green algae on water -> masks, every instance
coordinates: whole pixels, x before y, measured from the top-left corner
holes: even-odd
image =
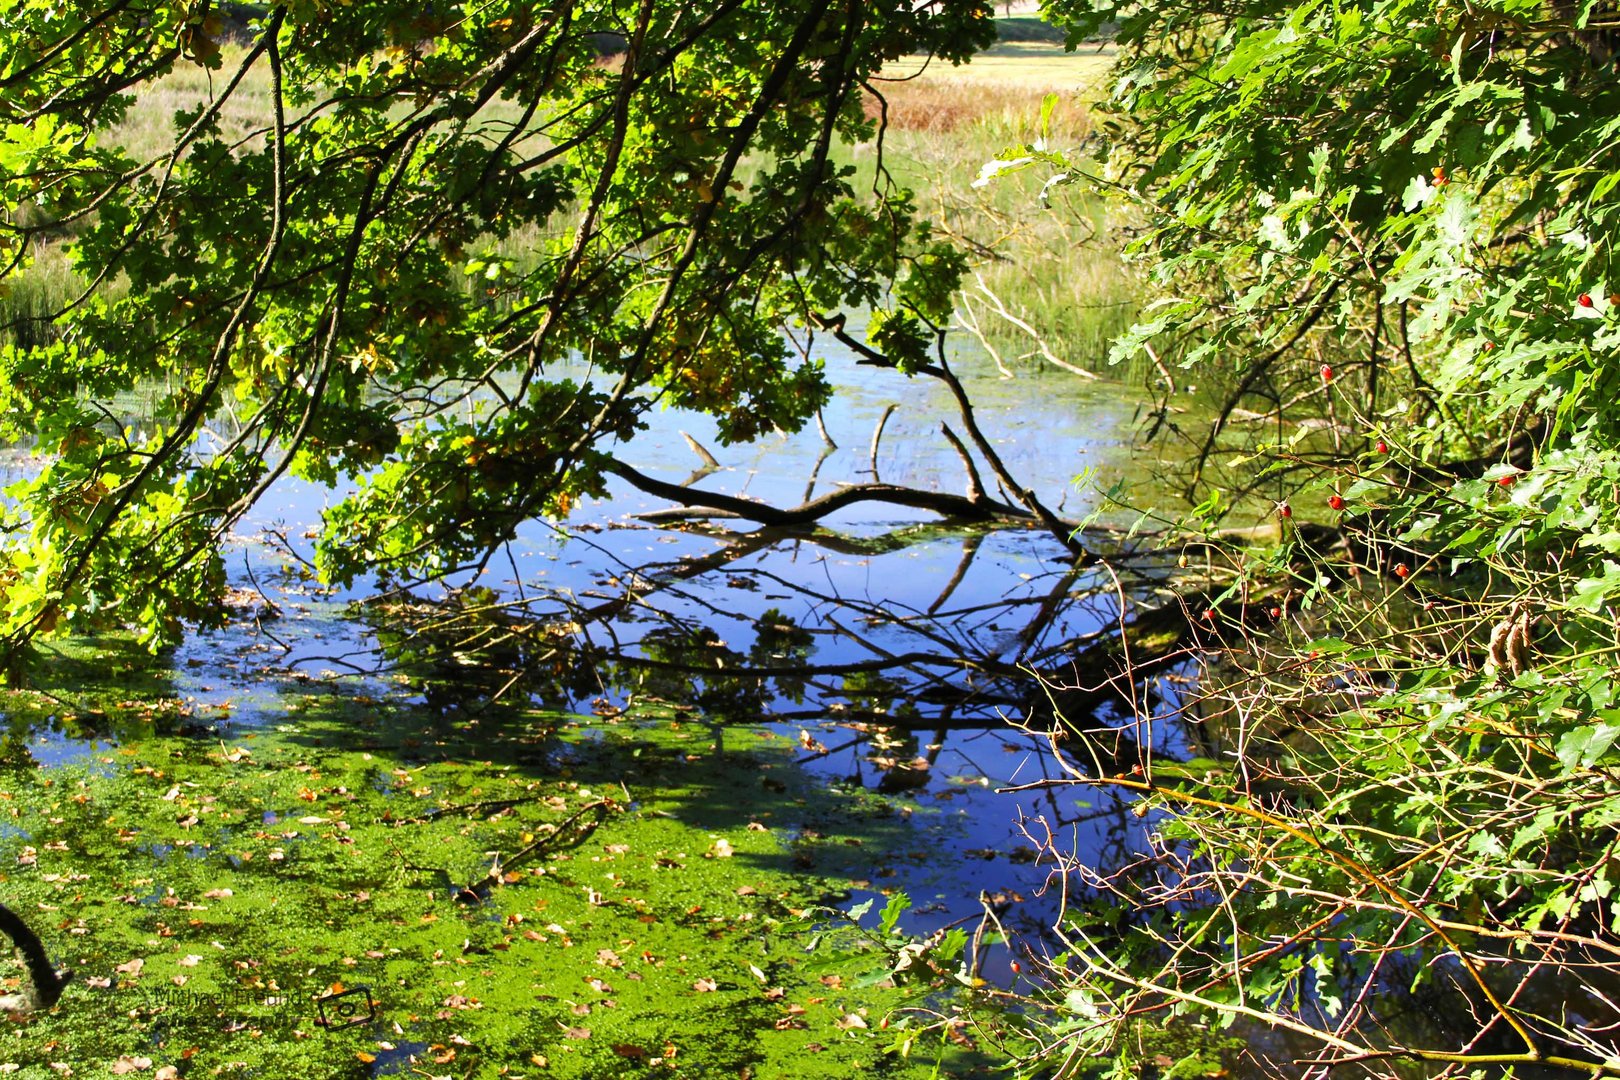
[[[68,765],[0,771],[0,891],[76,978],[54,1011],[0,1027],[0,1062],[21,1077],[127,1075],[357,1078],[387,1073],[464,1077],[977,1075],[991,1064],[971,1039],[919,1041],[907,1057],[894,1052],[916,992],[837,975],[837,963],[807,962],[806,913],[846,902],[852,882],[832,871],[855,846],[876,864],[907,840],[901,814],[884,800],[820,787],[794,767],[790,745],[767,731],[711,727],[652,710],[604,721],[534,711],[450,727],[395,702],[316,691],[287,697],[285,723],[227,740],[163,733],[150,700],[104,701],[96,709],[120,735]],[[14,721],[42,702],[14,696]]]

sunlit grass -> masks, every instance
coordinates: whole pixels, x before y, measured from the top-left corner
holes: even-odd
[[[1013,374],[1023,365],[1048,363],[1045,354],[1099,374],[1136,378],[1139,372],[1108,371],[1104,363],[1110,342],[1130,324],[1139,306],[1139,284],[1120,256],[1112,231],[1118,211],[1077,186],[1052,190],[1044,203],[1039,194],[1047,173],[1036,170],[1004,176],[983,187],[973,186],[983,164],[1043,138],[1053,148],[1078,152],[1091,130],[1090,102],[1095,100],[1111,59],[1111,49],[1067,53],[1061,45],[1039,42],[1002,43],[959,68],[914,57],[889,66],[879,90],[884,102],[868,101],[868,114],[888,117],[882,141],[852,149],[864,181],[876,171],[878,160],[901,182],[912,187],[934,228],[959,240],[975,269],[957,304],[964,338],[978,337]],[[1045,128],[1041,124],[1043,103],[1049,94],[1057,98]]]

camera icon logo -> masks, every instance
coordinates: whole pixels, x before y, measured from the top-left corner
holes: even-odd
[[[375,1003],[372,999],[369,986],[363,985],[328,994],[315,1000],[319,1013],[319,1023],[332,1031],[369,1022],[375,1018]]]

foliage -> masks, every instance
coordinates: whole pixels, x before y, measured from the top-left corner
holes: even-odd
[[[1288,1032],[1296,1054],[1390,1075],[1414,1059],[1441,1073],[1542,1062],[1597,1075],[1620,1053],[1608,1024],[1620,925],[1610,904],[1620,792],[1615,771],[1620,432],[1615,407],[1620,316],[1614,140],[1620,129],[1615,5],[1433,0],[1221,4],[1047,0],[1074,42],[1116,23],[1120,51],[1091,169],[1077,153],[1038,140],[1005,151],[985,176],[1040,167],[1055,185],[1089,183],[1115,192],[1139,226],[1129,246],[1154,292],[1139,325],[1115,344],[1116,359],[1143,352],[1223,387],[1214,424],[1193,426],[1164,403],[1160,427],[1187,437],[1202,469],[1190,482],[1211,517],[1231,501],[1209,487],[1218,475],[1275,492],[1280,546],[1233,555],[1234,584],[1203,620],[1208,667],[1196,708],[1211,754],[1196,768],[1154,766],[1103,782],[1138,792],[1159,828],[1137,863],[1105,876],[1047,847],[1116,907],[1071,919],[1072,957],[1050,969],[1057,986],[1084,993],[1094,1021],[1066,1034],[1063,1054],[1106,1051],[1132,1013],[1182,1010]],[[1429,995],[1439,1026],[1396,1018],[1399,1003]],[[1244,601],[1258,587],[1278,598],[1257,611]]]
[[[885,61],[915,51],[958,63],[995,36],[988,4],[664,3],[591,2],[552,6],[288,3],[267,8],[244,28],[245,50],[222,47],[223,24],[209,6],[21,3],[0,18],[0,284],[8,284],[51,244],[62,248],[88,286],[53,316],[56,334],[14,331],[0,353],[0,436],[32,438],[52,459],[38,477],[10,487],[0,582],[7,656],[44,631],[135,625],[154,645],[176,640],[183,619],[213,619],[223,584],[218,537],[285,472],[330,483],[342,472],[366,473],[366,484],[329,515],[320,547],[323,572],[342,581],[374,568],[430,578],[482,560],[525,518],[565,514],[578,497],[601,490],[603,451],[657,401],[713,412],[727,442],[802,425],[829,393],[819,366],[782,327],[812,331],[847,308],[875,308],[872,336],[900,362],[921,359],[932,340],[921,323],[946,317],[962,260],[918,221],[909,192],[890,181],[857,191],[832,147],[872,136],[859,91]],[[187,64],[212,71],[208,98],[176,109],[163,148],[139,157],[119,144],[118,124],[159,105],[158,80]],[[151,427],[115,420],[107,402],[136,384],[160,387]],[[266,107],[241,134],[221,118],[256,87]],[[601,32],[619,33],[627,51],[607,63],[597,53]],[[517,235],[532,249],[518,260],[502,244]]]

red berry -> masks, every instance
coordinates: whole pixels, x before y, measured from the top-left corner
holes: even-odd
[[[1409,568],[1403,563],[1394,566],[1394,572],[1398,578],[1404,579],[1408,577],[1410,573]]]
[[[1339,494],[1335,494],[1329,497],[1328,503],[1331,509],[1335,511],[1339,511],[1343,509],[1345,505],[1345,501]]]
[[[1375,448],[1377,453],[1382,454],[1387,454],[1389,451],[1389,445],[1383,440],[1379,440],[1377,443]]]
[[[1280,619],[1283,613],[1281,608],[1278,606],[1272,606],[1269,611],[1270,616],[1274,619]]]
[[[1579,295],[1577,302],[1582,307],[1590,308],[1594,306],[1594,302],[1590,294],[1583,293]]]
[[[1021,964],[1015,960],[1010,963],[1011,971],[1016,974],[1021,972]]]
[[[1494,349],[1494,343],[1490,341],[1483,342],[1483,347],[1484,351],[1490,351]]]
[[[1323,365],[1320,370],[1321,377],[1324,384],[1331,383],[1333,379],[1334,375],[1332,367],[1328,365]]]
[[[1286,502],[1278,503],[1277,511],[1280,516],[1284,518],[1288,518],[1292,516],[1292,510],[1290,505]]]
[[[1215,614],[1214,610],[1210,608],[1206,608],[1202,614],[1202,618],[1206,621],[1213,621]]]
[[[1500,487],[1507,488],[1512,487],[1516,480],[1516,474],[1511,473],[1501,477],[1497,482]]]

